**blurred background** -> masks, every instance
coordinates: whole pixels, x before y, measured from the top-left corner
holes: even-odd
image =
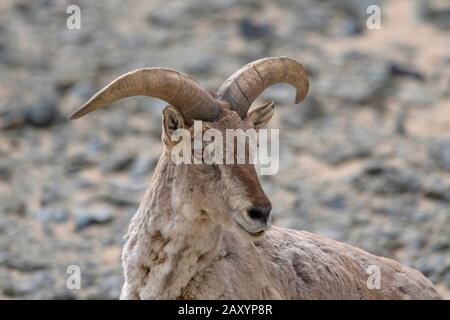
[[[286,85],[273,86],[264,92],[257,103],[273,99],[278,107],[271,127],[280,129],[280,170],[278,175],[261,177],[263,187],[273,203],[273,218],[276,225],[308,230],[396,260],[418,269],[436,284],[443,295],[450,299],[450,7],[449,1],[282,0],[138,1],[1,0],[0,5],[0,299],[117,299],[123,282],[120,254],[124,234],[146,188],[161,150],[161,111],[165,104],[157,99],[137,97],[120,102],[77,121],[68,121],[68,115],[111,80],[132,69],[154,66],[171,67],[190,74],[207,89],[216,90],[229,75],[248,62],[266,56],[289,56],[303,63],[310,77],[310,92],[304,103],[295,107],[293,89]],[[65,285],[68,265],[80,265],[82,272],[82,290],[69,291]],[[74,3],[81,8],[81,30],[68,30],[66,8]],[[369,30],[366,25],[368,5],[379,5],[381,9],[381,30]]]

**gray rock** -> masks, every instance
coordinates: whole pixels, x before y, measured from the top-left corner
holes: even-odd
[[[419,71],[413,66],[405,64],[398,62],[394,61],[390,63],[390,71],[391,75],[411,78],[420,81],[424,81],[425,77],[422,72]]]
[[[131,153],[127,150],[120,150],[116,152],[115,152],[107,157],[101,164],[101,169],[106,172],[114,172],[127,170],[129,166],[133,163],[135,155]]]
[[[433,243],[431,244],[430,249],[435,252],[445,252],[450,249],[450,235],[448,234],[439,234],[433,239]]]
[[[75,96],[82,100],[85,100],[90,98],[95,92],[92,83],[85,81],[83,82],[77,83],[72,87],[70,89],[70,93]]]
[[[121,290],[123,283],[123,279],[121,276],[113,275],[105,275],[98,280],[99,286],[93,287],[90,291],[88,295],[88,299],[101,300],[115,300],[119,298]]]
[[[313,94],[309,93],[305,99],[302,103],[298,108],[289,108],[289,110],[282,115],[282,121],[289,126],[294,128],[298,128],[310,122],[318,119],[324,116],[324,112],[322,104],[318,100]]]
[[[184,63],[184,65],[183,69],[189,74],[193,75],[193,77],[198,76],[202,76],[210,74],[213,72],[215,67],[218,63],[218,61],[212,57],[207,57],[200,55],[197,54],[195,57],[188,59],[188,61]]]
[[[37,215],[39,220],[43,222],[51,222],[62,223],[66,222],[69,216],[68,212],[65,210],[61,208],[53,207],[45,207],[38,211]]]
[[[437,27],[444,30],[450,30],[450,6],[443,6],[441,1],[425,0],[417,0],[415,4],[415,9],[416,17],[424,21],[431,23]]]
[[[103,200],[113,205],[120,206],[136,206],[139,204],[141,195],[142,195],[146,188],[146,185],[132,185],[124,183],[116,183],[108,185],[107,192],[101,196],[102,200]]]
[[[52,292],[48,298],[50,300],[75,300],[78,298],[76,292],[77,291],[66,289],[68,288],[59,289],[59,288]]]
[[[40,201],[42,206],[46,207],[52,204],[63,201],[64,199],[63,192],[64,194],[64,187],[60,185],[57,186],[53,185],[46,185],[43,189],[43,193]]]
[[[83,169],[94,164],[96,164],[95,163],[88,154],[84,153],[78,153],[69,157],[66,160],[64,164],[66,173],[75,173]]]
[[[432,160],[433,160],[442,168],[450,171],[450,139],[446,139],[446,140],[439,141],[432,144],[429,150],[429,155]]]
[[[269,24],[260,24],[253,21],[247,18],[243,18],[239,23],[239,27],[240,33],[246,40],[252,40],[257,39],[266,38],[271,36],[273,32],[272,30],[272,26]]]
[[[3,110],[0,114],[0,130],[20,129],[24,126],[25,122],[24,116],[22,111],[18,109],[15,109],[11,110]]]
[[[23,216],[26,214],[27,208],[24,198],[23,200],[19,195],[13,194],[6,194],[4,195],[0,194],[0,211],[5,213],[18,215],[19,216]]]
[[[179,16],[181,7],[177,4],[168,3],[167,5],[159,7],[156,9],[151,11],[146,20],[150,25],[159,27],[164,28],[172,28],[180,21]]]
[[[23,272],[30,272],[30,273],[46,269],[49,267],[48,263],[44,261],[40,261],[39,259],[35,257],[31,258],[19,257],[15,257],[9,256],[4,259],[2,264],[7,267],[13,269]]]
[[[145,176],[149,175],[151,171],[156,165],[158,160],[158,156],[150,152],[142,152],[144,153],[140,153],[138,157],[134,159],[132,166],[131,164],[130,172],[133,177],[139,177],[145,175]]]
[[[443,278],[447,282],[450,272],[450,261],[449,257],[441,254],[435,255],[437,254],[431,254],[427,257],[419,258],[416,262],[414,266],[426,276],[430,278],[431,281],[437,282]]]
[[[392,217],[396,219],[410,219],[417,222],[424,222],[424,218],[421,218],[420,212],[417,212],[415,208],[415,203],[411,203],[407,200],[400,199],[400,201],[390,202],[386,205],[375,205],[371,208],[372,212],[381,215]]]
[[[319,157],[324,160],[330,164],[334,165],[338,165],[351,160],[357,159],[366,158],[370,156],[372,151],[370,146],[354,144],[349,145],[344,144],[340,145],[332,145],[325,149],[325,151],[320,154]]]
[[[336,211],[340,211],[346,208],[347,204],[347,200],[345,196],[341,194],[337,194],[323,200],[322,203],[327,207]]]
[[[280,84],[276,84],[268,88],[261,93],[260,99],[264,101],[274,101],[276,106],[292,105],[295,100],[295,91],[289,86],[285,84],[281,83]]]
[[[450,202],[450,185],[449,185],[445,183],[441,180],[435,179],[432,180],[424,184],[423,188],[423,192],[424,196],[429,198],[432,199],[446,202]]]
[[[348,18],[344,20],[343,20],[341,24],[340,25],[340,33],[345,36],[354,36],[362,33],[363,29],[363,27],[361,23],[356,19],[352,18]]]
[[[393,251],[397,250],[403,246],[400,236],[402,233],[399,229],[392,227],[386,228],[388,227],[383,228],[379,226],[373,225],[374,226],[361,227],[355,232],[351,234],[350,241],[351,244],[358,243],[363,249],[373,253],[377,255],[386,256],[391,256]]]
[[[34,274],[29,278],[23,281],[19,282],[9,282],[3,289],[3,294],[12,297],[21,297],[26,296],[31,297],[36,294],[45,288],[48,288],[54,285],[54,280],[52,276],[47,272],[39,272]]]
[[[379,162],[368,164],[353,180],[353,184],[357,189],[383,195],[392,195],[406,193],[417,193],[421,188],[420,181],[411,173],[405,172],[405,171],[395,167],[389,166]]]
[[[75,232],[79,232],[88,227],[94,225],[100,225],[108,223],[114,219],[114,216],[110,210],[102,209],[96,209],[98,210],[85,211],[77,215],[75,222]]]
[[[59,113],[57,108],[55,99],[51,97],[48,97],[38,103],[26,106],[24,111],[26,123],[36,127],[47,127],[55,123],[60,117]]]
[[[319,79],[316,84],[317,89],[319,94],[340,99],[347,103],[358,104],[364,104],[369,103],[378,108],[382,107],[383,98],[391,76],[388,62],[378,58],[356,52],[349,52],[333,63],[325,68],[323,74],[319,75]]]
[[[406,110],[402,109],[397,113],[397,114],[395,118],[394,127],[394,132],[397,134],[402,135],[402,136],[406,134],[406,128],[405,126],[407,118],[407,114]]]
[[[408,85],[400,86],[398,90],[396,90],[395,94],[401,102],[401,104],[411,107],[411,106],[422,107],[431,106],[435,105],[438,101],[438,97],[436,93],[430,87],[425,85],[421,83],[409,83]]]

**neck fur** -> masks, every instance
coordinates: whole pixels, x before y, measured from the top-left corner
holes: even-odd
[[[171,161],[169,152],[163,152],[155,171],[152,182],[138,211],[130,224],[123,256],[126,284],[125,294],[144,299],[174,299],[180,296],[182,290],[194,276],[198,272],[207,266],[218,254],[218,249],[221,238],[221,226],[209,218],[207,214],[203,212],[191,214],[188,208],[177,211],[174,205],[173,183],[177,183],[175,175],[175,164]]]

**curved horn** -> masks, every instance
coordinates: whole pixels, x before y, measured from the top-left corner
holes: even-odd
[[[281,82],[291,84],[296,90],[296,96],[295,103],[301,102],[308,92],[309,82],[305,71],[302,65],[298,62],[292,59],[285,57],[274,57],[270,58],[266,58],[254,61],[244,66],[229,77],[222,85],[217,93],[220,98],[226,101],[230,104],[232,109],[236,110],[243,119],[252,103],[260,94],[263,90],[272,85]]]
[[[220,114],[220,110],[214,98],[194,80],[190,76],[172,69],[162,68],[143,68],[125,74],[111,82],[95,95],[87,102],[70,116],[71,119],[79,118],[88,113],[121,99],[133,96],[144,95],[159,98],[167,102],[178,110],[189,125],[193,119],[208,121],[212,121],[218,118]]]

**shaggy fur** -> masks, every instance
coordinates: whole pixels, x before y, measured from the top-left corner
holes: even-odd
[[[226,159],[235,157],[234,164],[208,163],[188,144],[197,132],[194,120],[202,120],[202,130],[211,129],[222,134],[214,138],[225,137],[228,129],[261,129],[273,116],[273,101],[249,111],[254,100],[268,87],[277,83],[289,83],[296,91],[296,103],[302,101],[308,92],[309,84],[305,70],[299,62],[287,57],[270,57],[251,62],[235,72],[226,80],[215,94],[210,94],[189,76],[176,70],[164,68],[144,68],[124,74],[107,85],[70,116],[75,119],[123,98],[139,95],[145,95],[159,98],[171,104],[163,110],[162,135],[164,150],[158,163],[151,185],[130,225],[122,255],[125,280],[121,295],[122,299],[369,299],[430,299],[439,298],[432,284],[420,273],[390,260],[378,257],[353,247],[305,232],[270,227],[270,212],[272,204],[260,185],[254,166],[248,161],[254,150],[247,139],[245,161],[237,161],[237,148],[225,143],[222,153]],[[367,267],[377,265],[381,272],[381,289],[369,289]],[[193,159],[200,160],[200,164],[179,163],[170,156],[179,154],[180,145],[185,160]],[[171,139],[177,129],[187,129],[182,137],[182,145]],[[215,149],[214,156],[220,155],[220,149]],[[234,135],[230,141],[240,141]]]
[[[306,232],[274,227],[270,227],[262,237],[252,237],[236,223],[237,219],[254,201],[267,201],[251,166],[239,171],[236,166],[176,165],[171,161],[167,135],[169,129],[164,123],[183,123],[180,118],[163,121],[163,140],[166,146],[157,166],[152,182],[137,213],[131,222],[123,252],[125,282],[120,299],[439,299],[438,294],[430,281],[417,271],[385,258],[378,257],[354,247]],[[212,125],[219,129],[252,126],[261,119],[252,113],[242,121],[235,113],[224,110],[225,116]],[[381,273],[381,289],[369,289],[367,284],[368,275],[365,270],[371,265],[379,266]],[[165,112],[165,117],[174,116],[173,112]]]

